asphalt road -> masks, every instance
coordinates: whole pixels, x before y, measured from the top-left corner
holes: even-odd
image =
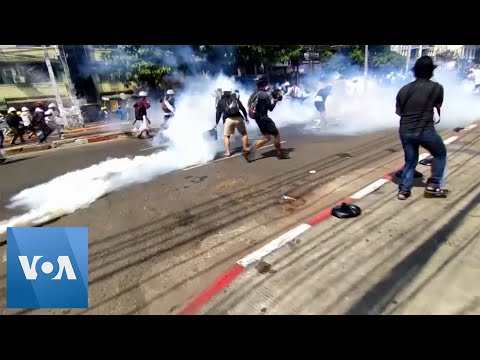
[[[309,133],[295,127],[281,131],[292,159],[278,161],[272,147],[259,151],[257,160],[249,164],[240,156],[217,161],[191,169],[174,171],[143,184],[138,184],[103,197],[90,206],[53,222],[46,226],[89,226],[89,283],[90,305],[88,310],[75,310],[71,313],[105,314],[175,313],[187,300],[205,287],[237,259],[287,230],[313,212],[323,209],[342,196],[346,196],[362,187],[356,183],[383,174],[393,160],[402,162],[401,146],[395,131],[386,131],[356,136],[325,136]],[[1,167],[0,200],[0,219],[5,219],[22,212],[5,208],[9,198],[25,188],[37,185],[64,173],[91,165],[111,157],[147,155],[159,149],[151,149],[147,140],[123,139],[85,146],[46,151],[32,156],[18,157]],[[5,295],[5,265],[0,270],[0,308],[4,307]],[[298,200],[291,204],[280,204],[277,197],[282,194],[289,194]],[[60,310],[41,310],[33,313],[61,313]],[[0,246],[0,255],[4,256],[5,246]]]

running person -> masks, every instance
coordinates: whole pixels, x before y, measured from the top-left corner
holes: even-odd
[[[259,129],[263,136],[263,137],[256,141],[250,150],[249,155],[247,160],[250,162],[253,152],[266,144],[271,140],[272,136],[274,137],[274,145],[277,150],[277,155],[279,159],[287,159],[289,158],[281,146],[281,137],[276,125],[268,115],[269,111],[273,111],[278,101],[282,101],[282,96],[279,95],[273,99],[267,92],[268,88],[268,83],[265,76],[257,77],[257,90],[250,98],[248,103],[249,107],[249,114],[256,122]]]
[[[321,123],[326,121],[326,107],[325,105],[327,97],[331,94],[332,89],[332,85],[328,85],[325,87],[320,89],[317,93],[314,99],[314,104],[316,108],[320,115],[320,119],[319,120],[315,120],[317,123],[318,127]]]

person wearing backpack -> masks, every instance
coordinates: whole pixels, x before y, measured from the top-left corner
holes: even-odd
[[[401,88],[397,95],[396,102],[396,114],[400,116],[400,124],[399,133],[405,156],[405,165],[402,172],[402,178],[397,196],[398,200],[404,200],[411,196],[411,190],[413,186],[414,175],[419,156],[419,146],[423,147],[433,155],[432,174],[428,180],[424,192],[439,197],[447,197],[444,188],[444,174],[446,166],[447,154],[446,146],[435,128],[434,111],[436,107],[439,117],[444,98],[444,91],[443,86],[436,82],[431,81],[436,65],[434,65],[431,57],[423,56],[416,60],[413,70],[416,80]]]
[[[241,134],[242,138],[242,142],[243,154],[247,160],[249,160],[248,137],[245,122],[248,122],[247,112],[236,93],[231,91],[225,91],[222,97],[217,104],[216,119],[216,124],[215,128],[217,127],[220,119],[223,114],[224,134],[225,156],[230,157],[230,137],[234,134],[236,129]]]
[[[263,136],[263,137],[256,141],[250,150],[249,157],[250,162],[254,151],[267,144],[273,136],[274,140],[274,145],[277,151],[277,155],[279,159],[288,159],[289,157],[281,147],[281,139],[280,134],[273,120],[268,116],[268,112],[273,111],[277,103],[282,100],[282,95],[278,94],[275,96],[271,96],[268,92],[268,82],[265,76],[261,76],[256,80],[257,86],[257,90],[251,96],[248,102],[248,113],[251,118],[255,120],[259,129]]]
[[[164,122],[163,127],[167,127],[168,125],[169,120],[174,116],[175,110],[175,105],[174,92],[172,89],[168,89],[165,97],[162,101],[162,109],[164,113]]]

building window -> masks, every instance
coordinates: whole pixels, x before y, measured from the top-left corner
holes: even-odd
[[[4,69],[3,72],[4,83],[7,84],[14,84],[15,70],[11,69]]]

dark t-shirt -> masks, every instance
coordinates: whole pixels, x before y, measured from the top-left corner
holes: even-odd
[[[316,96],[322,97],[323,99],[324,100],[319,100],[315,99],[316,102],[320,102],[321,101],[325,102],[327,97],[330,95],[331,90],[327,88],[322,88],[317,92]]]
[[[422,79],[418,79],[401,88],[397,95],[396,101],[396,105],[400,110],[400,133],[412,133],[416,132],[434,130],[434,106],[443,104],[444,92],[443,86],[438,83],[431,81]]]
[[[261,119],[262,118],[267,118],[268,116],[268,111],[272,111],[275,107],[276,103],[271,101],[273,100],[272,99],[268,93],[264,91],[259,91],[257,95],[257,105],[256,107],[257,117]]]

